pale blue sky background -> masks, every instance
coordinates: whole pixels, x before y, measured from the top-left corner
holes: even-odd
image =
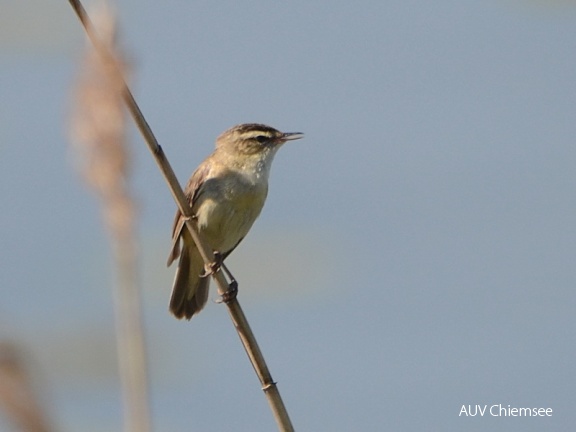
[[[298,431],[567,431],[576,423],[575,319],[576,109],[576,8],[573,2],[513,1],[219,1],[170,1],[158,3],[125,0],[119,4],[122,43],[134,65],[134,93],[182,182],[211,150],[215,136],[234,123],[258,121],[287,131],[305,131],[307,139],[286,145],[276,157],[268,203],[254,230],[228,262],[241,283],[240,299]],[[86,192],[73,169],[65,135],[70,94],[83,41],[82,31],[66,1],[0,1],[0,295],[0,338],[17,340],[26,351],[57,431],[118,431],[121,426],[110,289],[113,274],[95,200]],[[175,321],[166,310],[174,269],[164,269],[175,205],[137,132],[133,132],[134,192],[139,202],[142,266],[156,431],[271,431],[276,425],[223,306],[212,304],[190,323]],[[552,418],[463,418],[458,415],[463,404],[553,408]]]

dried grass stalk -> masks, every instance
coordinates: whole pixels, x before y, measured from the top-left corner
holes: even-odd
[[[52,430],[40,405],[33,390],[24,362],[24,357],[15,344],[8,342],[2,342],[0,345],[0,406],[18,429],[27,432],[49,432]]]
[[[137,273],[137,250],[134,230],[137,214],[133,200],[128,189],[129,154],[126,142],[126,115],[123,100],[125,62],[117,53],[114,45],[115,33],[114,19],[109,9],[101,8],[96,15],[95,23],[102,43],[111,54],[103,58],[94,48],[89,48],[82,65],[82,72],[75,93],[76,102],[72,122],[72,134],[80,171],[88,184],[99,195],[103,215],[114,254],[117,276],[117,285],[114,291],[118,356],[124,403],[124,431],[129,432],[147,432],[150,428],[148,401],[146,361],[139,284]]]

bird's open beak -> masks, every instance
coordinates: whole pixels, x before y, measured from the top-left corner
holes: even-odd
[[[290,133],[284,133],[282,136],[282,141],[288,141],[300,139],[304,137],[304,134],[299,132],[292,132]]]

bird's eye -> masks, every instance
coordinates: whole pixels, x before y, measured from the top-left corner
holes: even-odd
[[[260,143],[264,143],[268,141],[269,139],[268,137],[263,135],[258,135],[260,136],[256,136],[255,139],[257,141]]]

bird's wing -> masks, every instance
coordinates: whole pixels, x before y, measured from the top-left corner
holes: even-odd
[[[184,193],[191,208],[197,198],[202,186],[208,177],[210,170],[209,164],[203,164],[196,169],[196,170],[190,178],[185,188]],[[167,265],[170,266],[175,259],[179,257],[180,253],[180,239],[186,220],[178,209],[175,215],[172,231],[172,247],[168,258]]]

